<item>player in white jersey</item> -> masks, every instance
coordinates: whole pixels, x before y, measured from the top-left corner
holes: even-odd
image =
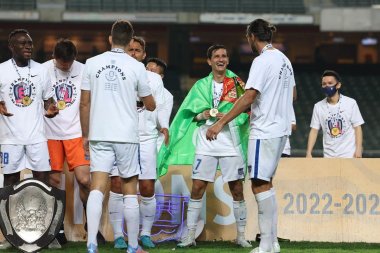
[[[169,140],[167,137],[165,140],[165,136],[162,132],[166,131],[165,128],[168,129],[169,123],[170,118],[173,106],[173,96],[165,87],[164,89],[164,101],[163,106],[165,114],[163,114],[164,118],[162,121],[163,121],[166,127],[163,127],[159,126],[160,130],[160,132],[159,136],[157,140],[157,150],[158,152],[163,142],[166,146],[169,142]],[[162,79],[164,78],[164,74],[166,70],[167,66],[167,65],[162,59],[158,58],[149,58],[147,61],[146,65],[146,69],[152,72],[156,73],[160,75]]]
[[[89,154],[85,154],[82,138],[82,132],[80,124],[79,110],[82,76],[84,65],[76,60],[77,50],[73,42],[67,39],[59,39],[56,44],[53,51],[53,59],[48,61],[43,64],[47,69],[53,84],[54,97],[57,102],[57,106],[60,112],[57,116],[51,119],[45,118],[46,137],[48,138],[48,145],[50,157],[51,170],[50,177],[50,184],[58,188],[60,188],[63,169],[65,160],[66,160],[69,170],[74,172],[75,177],[78,183],[80,191],[80,198],[85,208],[90,188]],[[63,244],[67,242],[62,224],[60,232],[57,236],[59,243]],[[104,237],[98,232],[98,241],[105,243]]]
[[[9,36],[9,47],[12,53],[12,58],[4,63],[0,64],[0,97],[0,138],[2,161],[4,177],[4,186],[12,185],[20,180],[20,171],[26,168],[31,169],[34,177],[47,183],[50,170],[49,157],[46,138],[44,131],[44,113],[46,117],[53,117],[59,113],[54,100],[49,76],[45,68],[40,64],[32,60],[31,57],[33,46],[33,42],[28,32],[23,29],[18,29],[11,32]]]
[[[87,245],[88,253],[98,253],[96,236],[99,226],[102,210],[102,204],[111,171],[115,162],[121,179],[121,189],[123,196],[123,212],[127,227],[129,243],[127,253],[140,253],[144,252],[138,244],[139,220],[139,205],[137,195],[137,185],[139,172],[138,159],[138,145],[139,141],[138,128],[138,114],[136,110],[136,93],[141,99],[146,109],[150,111],[155,110],[155,103],[148,85],[146,71],[143,65],[125,53],[126,48],[133,35],[132,25],[127,20],[118,20],[113,25],[109,39],[112,50],[86,60],[83,76],[80,113],[82,132],[85,148],[90,150],[91,189],[87,203],[87,220],[89,220]]]
[[[157,106],[157,108],[154,112],[147,111],[141,102],[137,100],[137,109],[139,117],[139,128],[138,126],[140,144],[139,149],[139,163],[140,167],[139,184],[139,191],[141,196],[140,213],[142,216],[142,230],[140,236],[141,243],[146,248],[154,248],[155,246],[150,237],[156,211],[156,202],[154,185],[157,175],[156,162],[157,164],[157,140],[159,132],[158,126],[161,126],[160,132],[165,135],[165,142],[169,139],[168,126],[168,122],[165,122],[165,111],[163,107],[164,99],[164,87],[161,77],[157,74],[150,71],[146,71],[148,79],[148,83]],[[111,188],[109,205],[110,215],[110,221],[114,230],[114,237],[116,241],[121,235],[122,222],[119,217],[121,216],[116,212],[121,204],[119,182],[120,180],[117,173],[112,173],[111,182]],[[128,46],[127,53],[141,63],[146,58],[145,46],[145,42],[143,38],[134,36]],[[118,242],[115,241],[115,247]]]
[[[282,153],[282,157],[290,157],[291,155],[291,149],[290,140],[290,136],[288,136],[286,142],[284,149]],[[296,121],[294,109],[292,106],[291,117],[291,128],[292,132],[296,130]]]
[[[273,47],[271,43],[275,27],[262,19],[256,19],[247,26],[247,39],[253,51],[257,51],[260,55],[254,59],[250,71],[245,94],[235,103],[234,108],[207,131],[207,139],[215,140],[222,127],[251,105],[251,127],[248,150],[248,169],[251,177],[252,187],[258,206],[258,216],[261,239],[259,247],[255,248],[251,253],[280,252],[280,247],[278,243],[276,232],[272,225],[277,219],[277,205],[275,195],[271,181],[276,169],[287,138],[291,131],[290,124],[293,89],[295,85],[294,74],[290,61],[283,53]]]
[[[211,68],[211,74],[196,83],[186,97],[180,109],[191,112],[196,112],[194,119],[199,125],[195,149],[195,155],[193,164],[191,196],[188,204],[187,217],[188,236],[176,246],[181,247],[189,247],[196,245],[195,238],[196,228],[202,207],[202,199],[209,183],[213,183],[215,179],[215,175],[218,167],[220,168],[222,176],[224,182],[227,182],[233,199],[233,211],[236,222],[237,233],[236,244],[242,247],[252,247],[245,239],[246,216],[247,212],[243,191],[243,182],[245,177],[246,163],[245,154],[247,143],[242,140],[247,133],[248,123],[248,114],[242,113],[241,126],[246,126],[242,130],[235,121],[231,124],[224,127],[217,141],[213,142],[206,141],[205,134],[208,128],[232,108],[234,102],[237,101],[240,95],[239,89],[243,91],[244,84],[237,76],[227,69],[229,62],[229,58],[225,46],[216,44],[208,48],[207,53],[207,60],[208,64]],[[191,110],[185,110],[190,107],[203,109],[193,111]],[[209,107],[203,107],[200,101],[204,101]],[[199,97],[199,100],[195,101],[188,98]],[[192,106],[185,107],[188,101]]]
[[[48,184],[48,179],[50,170],[49,157],[46,137],[45,137],[43,119],[45,114],[46,117],[53,117],[58,113],[53,96],[51,88],[51,83],[47,71],[38,63],[31,59],[33,46],[33,42],[27,30],[21,29],[16,29],[9,34],[9,48],[12,53],[12,58],[0,65],[0,107],[0,150],[2,169],[4,176],[4,186],[8,186],[12,185],[20,180],[20,171],[26,168],[31,169],[34,177]],[[9,247],[9,243],[2,244],[2,249]]]
[[[306,157],[312,157],[312,151],[316,141],[319,129],[322,128],[323,136],[323,149],[324,157],[331,158],[337,157],[344,158],[362,158],[362,145],[363,135],[361,125],[365,123],[355,100],[346,96],[342,95],[339,91],[342,85],[340,75],[336,72],[332,70],[326,70],[322,75],[322,91],[327,97],[314,105],[312,118],[310,126],[311,128],[308,139]]]

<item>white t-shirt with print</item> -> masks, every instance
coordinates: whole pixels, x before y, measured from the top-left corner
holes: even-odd
[[[28,86],[29,67],[17,67],[21,80],[11,59],[0,64],[0,96],[6,105],[8,112],[14,115],[10,117],[0,115],[0,144],[10,144],[25,145],[34,144],[46,141],[44,126],[44,117],[45,111],[43,105],[43,101],[48,99],[53,96],[51,85],[51,81],[47,71],[42,65],[30,59],[30,83]]]
[[[346,96],[340,95],[339,101],[334,105],[327,102],[327,97],[314,105],[313,113],[310,127],[318,130],[322,127],[323,135],[323,141],[324,157],[353,158],[356,148],[355,133],[354,128],[363,124],[365,124],[357,104],[355,100]]]
[[[70,71],[64,72],[57,68],[55,66],[54,60],[49,60],[42,65],[47,68],[53,84],[54,99],[58,102],[64,104],[64,109],[60,110],[58,115],[53,118],[45,118],[46,136],[48,139],[59,140],[67,140],[77,138],[82,136],[80,121],[79,110],[82,77],[84,66],[85,65],[77,61],[74,61]]]
[[[145,107],[138,109],[139,115],[139,137],[141,142],[146,141],[152,139],[158,138],[158,124],[163,122],[162,115],[160,118],[160,110],[163,111],[164,103],[165,99],[164,94],[164,87],[163,82],[161,76],[153,72],[146,70],[148,79],[148,83],[155,101],[156,103],[156,109],[152,112],[146,110]]]
[[[127,143],[139,143],[138,132],[138,114],[136,108],[136,96],[145,97],[152,94],[148,84],[146,70],[143,64],[123,52],[115,52],[109,51],[91,58],[86,61],[85,68],[83,73],[82,90],[86,90],[91,92],[91,102],[89,132],[89,140],[94,141],[118,142]]]
[[[293,98],[293,88],[295,84],[294,74],[292,66],[288,58],[283,53],[276,49],[272,50],[269,49],[264,51],[261,55],[255,58],[251,67],[248,80],[245,87],[246,90],[253,88],[259,92],[255,100],[251,106],[250,131],[250,139],[268,139],[285,136],[291,134],[290,119],[290,114]]]
[[[216,140],[212,141],[208,141],[206,138],[206,133],[209,127],[215,123],[215,118],[211,118],[206,121],[206,123],[198,128],[195,154],[213,156],[235,156],[239,155],[239,153],[234,145],[231,134],[230,129],[228,124],[223,127],[221,131],[218,135]],[[212,83],[213,87],[213,101],[217,101],[219,102],[214,102],[214,107],[218,107],[215,103],[219,103],[221,96],[223,92],[223,83],[217,83],[214,79]]]

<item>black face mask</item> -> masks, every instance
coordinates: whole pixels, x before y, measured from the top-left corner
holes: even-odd
[[[333,86],[328,86],[321,88],[322,92],[328,97],[331,97],[335,95],[335,93],[339,90],[336,87],[338,83]]]

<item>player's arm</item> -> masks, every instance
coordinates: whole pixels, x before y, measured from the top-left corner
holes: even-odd
[[[50,99],[44,100],[44,108],[46,112],[45,115],[45,117],[50,118],[52,118],[56,116],[59,112],[59,111],[56,105],[56,102],[53,97],[48,98]]]
[[[354,127],[355,137],[355,141],[356,147],[354,155],[354,158],[362,158],[362,154],[363,150],[362,145],[363,139],[363,135],[361,125]]]
[[[0,114],[8,117],[11,116],[13,116],[13,114],[8,112],[7,109],[5,102],[6,101],[0,101]]]
[[[312,128],[311,128],[309,133],[307,146],[306,157],[308,158],[312,158],[312,151],[314,147],[318,134],[318,129]]]
[[[88,138],[89,130],[89,119],[91,104],[91,92],[88,90],[81,90],[80,109],[80,120],[82,131],[82,137],[84,138]]]
[[[142,102],[143,102],[146,109],[146,110],[150,111],[154,111],[156,108],[156,104],[154,99],[152,95],[147,95],[149,96],[141,97]]]
[[[254,101],[256,98],[259,92],[257,90],[253,89],[249,89],[245,91],[244,95],[239,98],[235,103],[232,109],[219,120],[212,126],[207,130],[206,137],[208,140],[212,140],[216,139],[217,134],[222,130],[222,128],[236,117],[243,112],[247,110]]]

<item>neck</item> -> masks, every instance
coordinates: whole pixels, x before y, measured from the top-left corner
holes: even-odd
[[[120,45],[112,44],[111,49],[115,49],[116,48],[121,49],[125,51],[126,51],[126,46]]]
[[[333,104],[333,105],[338,103],[339,102],[340,96],[339,92],[337,92],[331,97],[327,97],[327,99],[328,103]]]
[[[220,72],[214,72],[213,70],[213,79],[217,82],[219,83],[223,82],[224,79],[226,75],[226,71]]]
[[[14,60],[17,66],[22,67],[28,66],[29,62],[29,59],[21,58],[19,58],[15,56],[13,56],[13,60]]]

